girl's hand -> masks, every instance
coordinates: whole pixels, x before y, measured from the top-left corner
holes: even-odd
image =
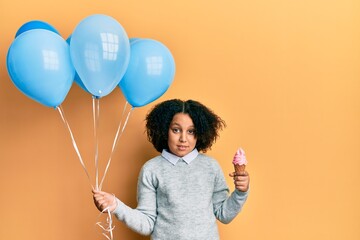
[[[117,205],[117,203],[115,195],[105,192],[97,190],[93,190],[93,197],[95,205],[99,211],[103,212],[105,210],[106,212],[107,208],[110,212],[112,212],[116,209]]]
[[[250,179],[249,175],[247,171],[246,171],[239,173],[233,172],[228,175],[233,178],[235,187],[238,190],[243,192],[247,192],[249,188],[249,183]]]

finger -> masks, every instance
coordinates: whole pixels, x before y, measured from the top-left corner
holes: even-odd
[[[241,191],[245,192],[248,191],[249,187],[249,185],[247,184],[243,186],[241,186],[239,187]]]
[[[100,191],[96,193],[95,192],[94,197],[99,198],[105,198],[113,195],[108,194],[110,193]]]
[[[248,185],[249,181],[248,179],[238,179],[240,180],[235,180],[234,183],[236,185],[241,185],[239,184]]]
[[[100,196],[105,195],[100,192],[94,192],[93,195],[96,196]]]
[[[242,184],[238,184],[240,185],[236,185],[235,188],[242,191],[247,189],[247,186]]]
[[[247,176],[239,176],[235,179],[242,181],[248,181],[249,179],[249,177]]]
[[[104,202],[100,205],[102,209],[105,209],[108,205],[108,203],[106,202]]]
[[[102,194],[103,192],[99,190],[93,189],[92,190],[93,194]]]
[[[108,202],[106,200],[102,199],[101,199],[97,201],[97,204],[100,206],[106,202]]]
[[[247,190],[247,188],[240,187],[236,189],[242,192],[246,192]]]
[[[243,186],[244,184],[244,182],[239,181],[235,181],[234,184],[236,187],[239,186]]]
[[[233,177],[240,176],[248,176],[248,173],[245,171],[241,171],[243,172],[234,172],[230,175],[229,173],[229,175]]]
[[[98,201],[105,198],[103,195],[97,194],[93,196],[94,199]]]
[[[96,194],[105,195],[109,193],[99,190],[93,190],[93,193]]]
[[[247,184],[245,182],[237,181],[235,181],[234,184],[235,186],[239,186]]]
[[[95,195],[93,196],[94,200],[98,200],[97,201],[103,198],[102,195]]]
[[[104,209],[110,209],[108,210],[112,209],[111,212],[113,209],[114,208],[111,203],[107,202],[106,202],[102,204],[101,207],[102,211],[106,210]]]
[[[248,176],[248,172],[247,171],[243,171],[239,173],[238,176]]]

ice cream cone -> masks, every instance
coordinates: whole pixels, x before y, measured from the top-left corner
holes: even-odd
[[[236,164],[237,165],[234,165],[235,172],[238,174],[239,174],[245,171],[246,165],[242,164],[244,165],[240,165]]]
[[[235,172],[238,174],[242,173],[246,170],[245,169],[247,162],[245,155],[245,153],[243,149],[239,148],[235,154],[232,162],[234,166]]]

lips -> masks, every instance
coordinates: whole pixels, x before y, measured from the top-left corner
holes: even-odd
[[[186,150],[187,148],[187,146],[179,145],[177,146],[179,150]]]

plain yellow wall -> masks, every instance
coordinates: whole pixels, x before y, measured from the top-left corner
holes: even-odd
[[[102,13],[113,17],[121,23],[130,37],[151,38],[162,42],[172,51],[176,62],[176,77],[170,88],[157,102],[170,98],[197,99],[210,107],[227,121],[227,127],[209,154],[217,158],[226,174],[232,170],[231,159],[237,148],[241,145],[246,151],[249,162],[248,169],[251,175],[251,194],[241,214],[229,225],[220,225],[221,238],[226,240],[239,239],[257,240],[268,239],[286,240],[321,239],[360,240],[360,2],[356,0],[329,1],[325,0],[298,1],[290,0],[225,1],[205,0],[140,0],[136,1],[96,0],[34,0],[30,1],[2,0],[0,4],[0,70],[0,239],[48,239],[55,240],[88,239],[102,239],[95,224],[99,215],[93,204],[89,183],[80,165],[67,132],[57,111],[43,106],[26,97],[12,84],[5,67],[6,54],[18,28],[27,21],[38,19],[51,23],[66,39],[83,18],[95,13]],[[153,104],[134,110],[117,148],[104,187],[131,206],[136,207],[136,184],[138,172],[145,161],[156,154],[144,135],[144,116]],[[74,85],[63,104],[63,108],[85,160],[93,176],[92,97]],[[120,89],[100,100],[100,168],[106,162],[124,103]],[[114,233],[116,239],[150,239],[136,234],[117,221]],[[232,181],[228,178],[229,187],[233,190]]]

